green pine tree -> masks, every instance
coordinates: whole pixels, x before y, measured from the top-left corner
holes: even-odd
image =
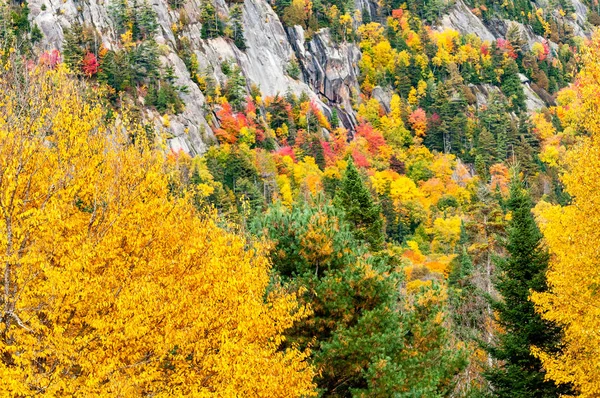
[[[240,4],[236,4],[232,6],[230,13],[230,20],[232,32],[232,38],[235,44],[239,49],[243,51],[247,48],[245,39],[244,35],[243,20],[242,21],[243,13],[243,9]]]
[[[526,111],[525,96],[521,82],[518,74],[519,70],[517,64],[513,59],[509,58],[504,65],[504,73],[502,76],[501,89],[510,102],[510,109],[515,112]]]
[[[334,108],[331,115],[330,122],[332,128],[336,128],[339,127],[340,123],[338,113],[336,109]]]
[[[508,153],[508,147],[506,131],[505,132],[504,130],[499,132],[497,136],[496,143],[497,144],[496,155],[497,155],[496,160],[499,162],[503,162],[507,159]]]
[[[487,171],[496,158],[497,143],[492,134],[489,130],[484,127],[479,134],[477,142],[477,148],[478,156],[480,156],[485,166],[485,170],[487,175]]]
[[[77,22],[72,25],[70,29],[65,30],[63,46],[62,56],[65,63],[76,73],[80,72],[82,62],[85,52],[81,45],[81,39],[83,36],[83,26]]]
[[[313,312],[310,317],[297,323],[287,334],[285,344],[311,348],[311,361],[319,371],[316,381],[321,397],[445,397],[453,390],[453,378],[464,365],[464,352],[452,348],[447,330],[439,319],[444,310],[443,300],[432,303],[418,293],[412,306],[404,306],[412,298],[402,296],[400,286],[403,273],[395,271],[396,263],[394,257],[369,252],[365,244],[355,238],[352,225],[344,221],[343,211],[329,203],[321,196],[305,202],[297,202],[289,209],[277,204],[272,206],[251,225],[251,230],[270,239],[275,245],[271,253],[275,281],[300,294],[300,301],[311,306]],[[423,294],[436,297],[441,293],[439,287],[434,287]]]
[[[553,381],[545,380],[545,373],[540,361],[530,353],[530,346],[536,346],[548,351],[559,349],[561,331],[557,326],[544,320],[535,311],[534,304],[528,299],[532,291],[541,292],[547,289],[545,274],[548,264],[549,254],[542,244],[542,236],[531,213],[532,199],[515,171],[506,208],[511,211],[512,217],[508,226],[508,235],[505,247],[508,253],[507,257],[496,261],[497,279],[494,284],[502,299],[490,301],[496,313],[501,332],[497,332],[495,342],[492,346],[486,347],[492,357],[497,360],[496,366],[488,370],[485,376],[492,385],[494,396],[511,398],[542,397],[557,397],[568,392],[568,388],[557,386]]]
[[[223,93],[234,110],[238,112],[242,111],[246,105],[246,101],[247,93],[246,89],[247,83],[245,78],[240,68],[236,65],[229,74],[227,82],[224,88]]]
[[[336,198],[339,205],[345,212],[345,220],[354,227],[353,230],[357,238],[368,243],[371,249],[376,251],[383,248],[384,240],[383,217],[382,219],[380,206],[375,204],[369,190],[364,184],[359,172],[350,158]]]
[[[203,39],[209,39],[219,37],[223,35],[223,23],[218,14],[217,11],[211,1],[205,1],[202,7],[201,11],[200,20],[202,24],[201,31],[201,35]]]
[[[466,342],[476,340],[480,334],[480,330],[481,326],[485,321],[486,316],[485,307],[480,304],[485,303],[481,298],[483,293],[473,280],[475,272],[475,267],[471,256],[468,252],[467,247],[470,239],[467,233],[464,223],[461,227],[461,231],[459,243],[460,252],[451,264],[451,268],[448,278],[448,297],[453,321],[452,328],[453,334],[461,340]]]

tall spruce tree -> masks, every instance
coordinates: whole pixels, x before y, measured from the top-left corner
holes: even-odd
[[[373,199],[370,192],[363,182],[359,172],[354,164],[352,159],[350,158],[343,178],[341,182],[341,186],[337,194],[336,202],[345,211],[345,219],[349,224],[353,226],[354,235],[359,239],[367,242],[371,250],[381,250],[385,239],[383,226],[383,219],[380,206],[374,203]]]
[[[561,331],[559,327],[542,319],[540,315],[535,312],[534,305],[529,299],[531,291],[541,292],[547,289],[545,273],[550,255],[541,243],[542,237],[531,212],[532,201],[528,192],[515,171],[512,179],[507,207],[513,214],[508,226],[508,235],[505,246],[508,253],[507,257],[496,261],[497,278],[494,284],[502,299],[492,300],[491,304],[497,315],[497,321],[501,331],[497,332],[493,345],[486,347],[491,356],[497,360],[496,365],[487,371],[485,375],[492,387],[494,396],[515,398],[536,397],[556,397],[569,392],[566,386],[557,386],[553,381],[545,380],[545,372],[539,359],[530,352],[530,347],[535,346],[550,351],[559,349]]]
[[[236,4],[231,7],[230,16],[230,21],[232,32],[232,38],[235,44],[239,49],[243,51],[247,48],[245,39],[244,35],[243,18],[243,9],[240,4]]]
[[[508,99],[510,104],[510,110],[517,112],[526,111],[525,96],[519,75],[518,76],[519,70],[515,61],[509,58],[504,65],[504,75],[502,76],[501,89]]]
[[[200,20],[202,24],[201,31],[201,35],[203,39],[209,39],[218,37],[222,36],[224,27],[222,22],[215,7],[211,1],[206,1],[203,5],[201,11]]]

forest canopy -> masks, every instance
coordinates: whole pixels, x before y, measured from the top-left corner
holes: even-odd
[[[41,64],[30,69],[10,62],[0,73],[0,213],[0,243],[3,273],[0,319],[0,391],[11,396],[28,396],[32,394],[100,396],[207,396],[217,393],[228,396],[312,396],[314,369],[305,361],[309,351],[300,351],[292,346],[282,350],[283,332],[310,312],[305,306],[299,306],[295,295],[273,288],[267,292],[270,266],[262,244],[249,244],[240,236],[219,226],[212,212],[197,212],[191,202],[192,191],[176,189],[177,171],[160,150],[152,149],[143,139],[132,145],[128,136],[145,132],[140,125],[129,119],[126,111],[111,120],[95,96],[61,67],[51,70]]]

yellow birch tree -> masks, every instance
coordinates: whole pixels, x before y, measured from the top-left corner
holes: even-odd
[[[549,377],[559,383],[572,383],[580,397],[600,397],[600,227],[600,138],[600,98],[598,94],[600,87],[600,36],[595,34],[583,58],[584,67],[579,75],[574,88],[577,94],[570,106],[577,121],[570,121],[571,125],[576,127],[581,136],[578,143],[566,154],[563,165],[566,171],[562,180],[573,201],[567,206],[552,206],[542,201],[537,207],[542,230],[552,256],[547,276],[549,291],[545,293],[535,293],[532,297],[543,317],[564,327],[564,349],[560,352],[546,352],[539,348],[534,348],[534,353],[541,359]]]
[[[296,397],[313,395],[313,370],[305,361],[307,354],[296,349],[281,350],[282,332],[307,313],[292,296],[276,289],[267,295],[269,264],[261,245],[248,244],[244,238],[218,227],[212,214],[198,214],[190,202],[191,193],[170,190],[174,170],[169,170],[163,154],[143,144],[129,144],[129,136],[141,137],[143,130],[121,116],[115,122],[107,121],[106,110],[59,66],[56,70],[7,66],[0,71],[0,259],[2,271],[0,299],[0,396],[135,396]]]

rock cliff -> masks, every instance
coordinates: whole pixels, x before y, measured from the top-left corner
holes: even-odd
[[[248,84],[248,92],[252,85],[259,87],[263,95],[269,96],[291,92],[297,94],[306,93],[328,114],[335,108],[342,124],[351,131],[356,124],[354,106],[359,95],[358,68],[361,52],[355,43],[334,43],[327,29],[322,29],[307,40],[302,27],[285,28],[267,0],[245,0],[243,4],[243,19],[244,35],[247,47],[244,51],[239,50],[231,40],[223,38],[202,40],[200,16],[202,2],[198,0],[187,0],[180,9],[172,9],[166,0],[151,0],[150,5],[157,15],[159,28],[155,38],[160,47],[162,65],[172,67],[177,85],[189,88],[182,96],[186,110],[171,118],[168,129],[168,145],[175,150],[181,149],[192,154],[203,153],[215,139],[209,123],[212,115],[208,114],[204,95],[193,79],[177,49],[182,39],[186,39],[197,58],[200,69],[210,74],[218,82],[222,83],[227,79],[221,70],[223,62],[231,62],[238,65]],[[31,21],[41,29],[43,36],[41,47],[45,50],[62,47],[65,30],[76,22],[92,27],[99,33],[103,46],[111,49],[119,39],[108,11],[110,0],[28,0]],[[462,0],[458,0],[439,21],[438,28],[452,28],[464,34],[472,33],[488,41],[504,36],[511,22],[502,20],[483,23]],[[590,31],[586,21],[587,7],[578,0],[574,0],[575,19],[569,20],[575,34],[584,35]],[[365,0],[356,0],[355,7],[375,17],[379,12],[376,3]],[[530,110],[540,108],[545,103],[524,82]],[[528,26],[519,25],[528,47],[543,39],[534,34]],[[287,75],[288,65],[296,59],[302,72],[297,80]],[[379,89],[372,94],[386,107],[389,97],[384,90]],[[216,7],[223,13],[229,13],[229,5],[222,0],[217,0]]]

